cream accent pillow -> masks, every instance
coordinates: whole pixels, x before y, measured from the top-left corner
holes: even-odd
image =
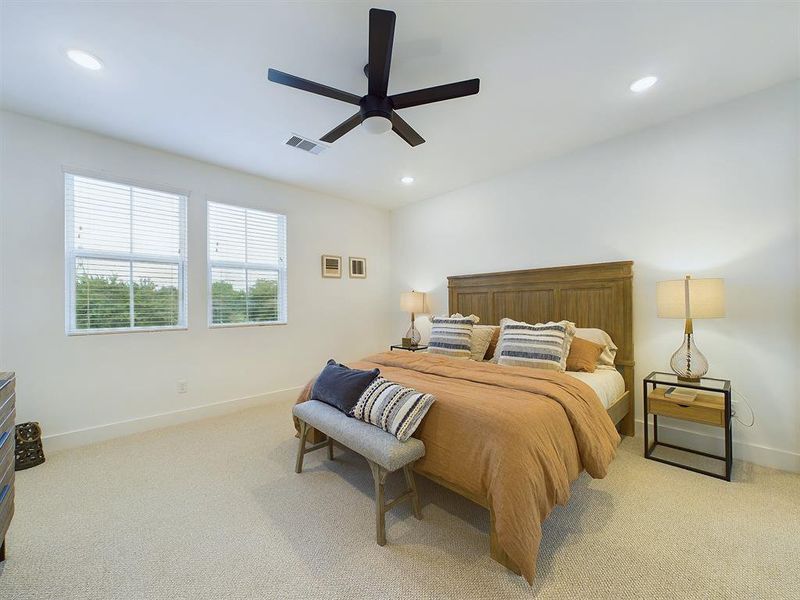
[[[604,330],[596,328],[575,328],[575,336],[595,343],[604,346],[604,349],[597,361],[598,366],[614,367],[616,354],[618,349],[609,335]]]
[[[483,361],[497,327],[486,325],[476,325],[473,329],[473,333],[471,349],[471,359],[477,361]]]
[[[492,362],[497,348],[501,331],[501,327],[499,325],[495,326],[490,326],[493,330],[493,334],[488,347],[484,356],[484,361],[488,362]]]
[[[485,355],[492,338],[493,330],[492,326],[481,326],[476,324],[481,320],[476,315],[472,314],[466,318],[472,319],[475,324],[472,331],[472,337],[470,347],[470,360],[482,361]],[[465,318],[461,313],[455,313],[449,318]],[[487,329],[489,330],[487,334]]]

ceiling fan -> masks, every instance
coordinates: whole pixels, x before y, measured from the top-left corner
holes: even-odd
[[[387,96],[396,14],[392,11],[372,8],[369,12],[369,43],[368,64],[363,68],[368,80],[368,93],[363,97],[270,68],[268,72],[268,79],[273,82],[360,106],[359,111],[323,136],[320,140],[331,144],[360,124],[373,133],[383,133],[392,130],[413,147],[426,141],[405,121],[397,114],[396,110],[477,94],[479,90],[479,78]]]

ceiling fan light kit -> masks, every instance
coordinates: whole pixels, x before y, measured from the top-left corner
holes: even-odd
[[[382,134],[392,130],[392,123],[388,118],[381,116],[371,116],[364,119],[361,124],[364,129],[373,134]]]
[[[359,106],[359,111],[320,138],[322,142],[332,143],[360,124],[369,132],[379,134],[392,130],[412,147],[426,142],[419,134],[397,114],[397,110],[475,94],[479,91],[479,78],[388,96],[387,92],[393,45],[396,14],[392,11],[372,8],[369,12],[369,41],[368,62],[364,69],[368,79],[368,93],[363,97],[270,68],[268,72],[268,79],[273,82]]]

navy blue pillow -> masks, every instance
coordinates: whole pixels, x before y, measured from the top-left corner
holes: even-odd
[[[349,368],[330,359],[318,377],[313,387],[311,398],[328,404],[347,414],[351,411],[364,391],[380,373],[378,368],[368,371]]]

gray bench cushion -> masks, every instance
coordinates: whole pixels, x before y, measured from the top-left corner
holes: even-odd
[[[424,456],[425,450],[423,442],[413,437],[401,443],[397,438],[375,426],[350,417],[338,410],[324,403],[314,400],[310,400],[295,405],[292,412],[296,417],[366,458],[376,463],[388,471],[394,471]]]

